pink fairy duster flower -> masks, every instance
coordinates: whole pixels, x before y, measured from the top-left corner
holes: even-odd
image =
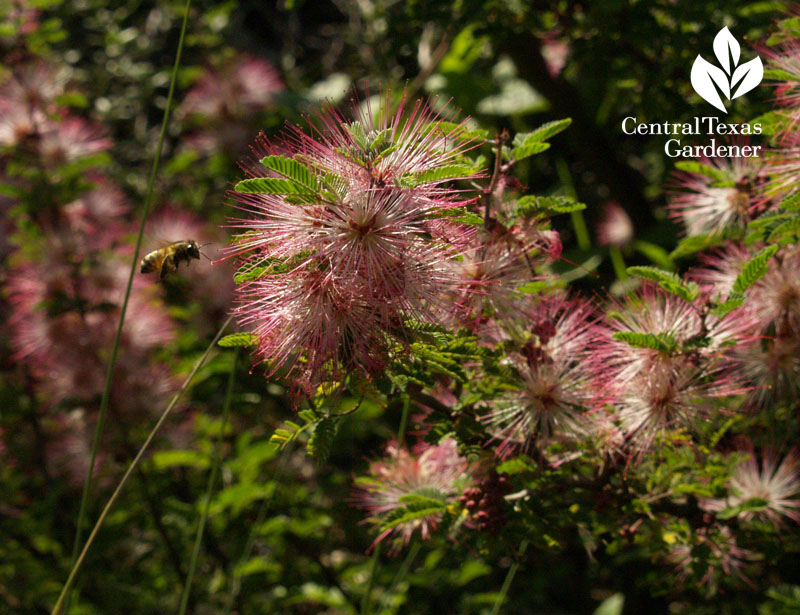
[[[8,321],[15,358],[27,365],[40,390],[54,403],[66,399],[93,400],[102,392],[106,366],[104,354],[111,347],[118,317],[117,304],[123,295],[129,269],[124,264],[96,266],[79,270],[69,256],[55,253],[51,250],[34,263],[21,264],[10,270],[7,287],[12,310]],[[171,340],[174,335],[174,325],[160,305],[154,301],[148,284],[137,281],[130,299],[122,340],[124,352],[141,365],[147,365],[147,354]],[[52,238],[47,245],[54,245]]]
[[[301,387],[308,389],[322,378],[334,377],[343,368],[360,369],[370,374],[384,366],[384,343],[380,336],[383,319],[371,302],[356,296],[368,297],[369,291],[364,289],[359,293],[351,293],[351,288],[340,290],[320,272],[299,271],[289,275],[268,276],[245,285],[239,291],[238,299],[241,304],[236,311],[240,325],[251,331],[258,339],[258,352],[264,359],[272,362],[270,374],[281,368],[287,369]]]
[[[98,174],[88,173],[87,177],[96,187],[62,208],[62,212],[70,228],[81,235],[92,249],[102,250],[111,248],[122,236],[126,231],[127,221],[125,217],[129,210],[123,191],[109,180]]]
[[[664,348],[653,348],[637,344],[632,345],[609,334],[603,344],[604,368],[609,393],[614,397],[621,426],[629,438],[635,440],[642,450],[648,447],[659,432],[671,428],[691,427],[697,420],[704,417],[708,398],[730,395],[739,392],[734,372],[721,359],[722,348],[749,340],[753,327],[752,319],[744,318],[742,314],[731,315],[721,320],[709,316],[703,319],[694,305],[647,285],[639,298],[635,296],[617,310],[611,324],[611,331],[638,335],[647,334],[656,336],[662,341]],[[694,340],[703,341],[687,350],[678,350]]]
[[[698,161],[714,170],[715,178],[696,172],[679,172],[675,174],[676,190],[673,191],[668,207],[671,217],[682,220],[688,236],[721,233],[730,227],[743,228],[757,209],[763,205],[763,198],[756,196],[756,184],[763,171],[760,159],[754,158],[721,158],[709,159],[704,157]]]
[[[733,289],[734,284],[741,271],[744,264],[753,256],[743,244],[731,243],[709,254],[700,254],[699,259],[701,266],[693,270],[690,275],[692,279],[702,286],[707,295],[725,300]]]
[[[749,303],[758,314],[764,324],[774,324],[777,336],[800,338],[800,249],[789,246],[778,252],[769,264],[769,270],[756,284],[749,294]]]
[[[235,118],[244,118],[274,105],[274,96],[285,88],[275,68],[264,59],[247,55],[240,55],[217,69],[210,69],[193,85],[177,112],[179,117],[198,115],[205,119],[228,120]]]
[[[194,149],[210,153],[222,151],[233,157],[240,155],[242,149],[257,129],[258,118],[265,111],[276,107],[276,95],[283,90],[284,86],[276,70],[264,59],[242,54],[216,69],[211,69],[196,82],[177,111],[178,116],[198,128],[195,132],[187,136],[185,140],[188,146]]]
[[[459,283],[452,264],[468,243],[473,232],[464,225],[435,219],[465,202],[455,202],[437,174],[423,174],[459,159],[461,146],[451,130],[446,137],[437,129],[439,117],[419,103],[405,119],[401,111],[391,117],[366,115],[361,110],[358,121],[342,126],[343,118],[329,108],[321,116],[322,129],[317,140],[295,129],[279,148],[262,139],[256,147],[260,155],[283,156],[296,152],[294,162],[302,164],[309,176],[304,181],[317,188],[299,200],[291,194],[234,194],[238,208],[251,216],[233,220],[232,226],[243,231],[226,253],[245,257],[240,271],[258,278],[239,288],[239,322],[250,326],[258,338],[258,352],[276,368],[284,367],[306,391],[344,366],[370,373],[382,368],[391,345],[385,337],[392,331],[401,339],[406,321],[438,322],[455,307],[445,297]],[[250,177],[287,182],[277,172],[252,164],[243,167]]]
[[[80,489],[84,484],[89,468],[93,427],[87,420],[86,412],[81,408],[53,415],[47,419],[44,425],[45,444],[43,454],[47,469],[50,474],[66,479],[67,485],[73,489]],[[95,458],[93,473],[95,480],[100,479],[101,484],[106,485],[109,477],[99,473],[108,461],[107,455],[101,451]]]
[[[596,404],[595,370],[600,359],[595,347],[601,333],[593,306],[580,300],[544,300],[528,315],[532,336],[523,350],[522,357],[510,359],[509,366],[519,375],[519,388],[504,395],[494,403],[491,411],[481,419],[498,442],[497,455],[504,456],[516,450],[547,444],[551,438],[563,436],[579,437],[585,435],[587,427],[585,412]]]
[[[355,501],[359,506],[369,511],[369,517],[364,521],[381,529],[392,518],[392,514],[405,510],[407,505],[403,498],[414,495],[441,502],[443,505],[455,503],[470,481],[469,465],[466,459],[458,454],[457,441],[448,438],[436,445],[423,444],[413,453],[394,444],[388,445],[385,458],[371,462],[367,477],[357,478]],[[442,513],[437,512],[399,523],[381,531],[372,546],[390,536],[394,537],[392,550],[396,551],[408,543],[415,532],[419,532],[422,539],[427,539],[438,526]]]
[[[707,528],[698,528],[691,542],[676,543],[667,557],[667,562],[674,565],[679,581],[683,584],[693,578],[699,578],[700,584],[708,586],[708,592],[713,595],[718,591],[720,579],[734,576],[752,587],[752,582],[745,574],[746,568],[761,558],[757,553],[739,546],[735,536],[728,526],[715,525]]]
[[[42,60],[36,60],[14,68],[11,74],[3,84],[3,90],[0,94],[0,101],[8,101],[13,104],[29,111],[38,110],[45,113],[51,114],[57,111],[56,99],[64,93],[68,77],[67,69],[63,67],[58,68],[49,64]]]
[[[9,100],[0,100],[0,146],[16,147],[27,143],[30,138],[35,135],[45,126],[52,125],[40,110],[27,108],[23,105],[19,105]]]
[[[800,41],[793,39],[777,47],[763,47],[759,50],[760,54],[767,58],[767,69],[788,75],[788,78],[777,80],[774,84],[776,88],[776,101],[778,105],[787,109],[794,119],[800,109],[798,105],[800,101],[800,88],[797,87],[800,80]]]
[[[800,138],[795,131],[790,131],[784,134],[778,148],[768,152],[764,159],[765,173],[769,178],[760,188],[760,192],[764,195],[764,199],[771,199],[774,203],[796,194],[798,190],[798,177],[800,177]]]
[[[800,251],[792,247],[787,247],[780,250],[770,262],[768,272],[748,290],[745,304],[731,315],[742,320],[748,319],[753,321],[754,338],[750,342],[737,348],[727,357],[731,368],[749,388],[747,407],[765,410],[781,400],[796,400],[800,394],[800,274]],[[734,248],[716,257],[712,257],[708,262],[717,269],[707,269],[698,279],[704,276],[711,281],[722,280],[719,290],[724,291],[749,255],[741,248]]]
[[[596,228],[598,245],[622,247],[630,243],[634,235],[634,230],[632,221],[623,208],[618,204],[614,202],[608,202],[603,209],[603,215]]]
[[[778,404],[784,401],[793,402],[800,398],[800,339],[789,336],[765,336],[737,350],[728,360],[732,369],[738,372],[740,379],[748,385],[748,395],[744,405],[750,410],[770,411]]]
[[[434,174],[425,177],[424,172],[433,172],[442,167],[457,164],[464,165],[463,154],[478,145],[467,137],[466,119],[454,126],[454,112],[445,107],[437,111],[420,99],[409,111],[405,110],[405,95],[398,105],[396,113],[391,113],[392,101],[388,92],[376,110],[372,101],[354,109],[355,121],[348,122],[341,113],[330,106],[323,107],[318,116],[319,136],[309,136],[294,126],[286,139],[318,166],[323,175],[329,173],[345,178],[351,191],[355,188],[413,185],[413,194],[417,203],[427,199],[435,199],[439,210],[466,205],[467,201],[457,202],[450,196],[459,192],[444,184],[460,179],[475,178],[475,171],[464,167],[462,175],[439,177]]]
[[[107,131],[102,125],[89,122],[80,118],[68,117],[57,123],[50,129],[42,133],[39,149],[42,159],[46,162],[56,165],[101,152],[111,148],[112,141],[105,136]]]
[[[558,77],[566,64],[570,51],[570,45],[566,42],[554,39],[547,39],[542,42],[541,53],[547,67],[548,72],[552,78]]]
[[[779,461],[779,457],[772,451],[763,452],[760,463],[751,449],[751,456],[736,467],[730,482],[730,495],[727,502],[729,507],[736,507],[752,500],[759,500],[760,507],[740,512],[738,516],[745,520],[757,518],[769,521],[776,525],[780,523],[782,517],[787,517],[800,524],[800,464],[795,453],[791,452]]]
[[[530,296],[520,292],[519,288],[531,281],[536,272],[532,270],[534,259],[529,256],[533,248],[494,233],[484,233],[478,235],[475,241],[476,246],[464,254],[461,260],[454,264],[460,278],[460,282],[454,302],[463,308],[463,315],[474,329],[481,329],[483,324],[492,318],[496,318],[501,324],[506,324],[513,329],[515,325],[525,321],[524,309],[530,301]]]

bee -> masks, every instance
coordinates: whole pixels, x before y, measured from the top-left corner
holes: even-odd
[[[179,263],[184,260],[188,265],[192,259],[200,259],[201,256],[200,247],[195,240],[184,240],[175,242],[147,254],[142,260],[140,266],[140,272],[144,274],[156,271],[160,271],[159,279],[164,280],[167,274],[177,271]]]

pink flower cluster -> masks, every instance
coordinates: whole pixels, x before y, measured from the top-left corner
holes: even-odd
[[[27,446],[41,450],[47,472],[64,476],[75,488],[83,484],[99,405],[133,255],[129,243],[137,230],[123,189],[98,169],[109,161],[91,157],[108,151],[112,145],[104,126],[73,114],[59,103],[61,95],[70,92],[71,73],[41,61],[25,59],[11,65],[0,94],[0,170],[3,182],[13,187],[18,197],[2,203],[3,244],[0,255],[9,265],[2,277],[10,353],[17,377],[39,408],[47,410],[29,424],[10,425],[3,437],[14,438],[16,452]],[[176,324],[162,303],[161,290],[145,277],[135,276],[127,311],[109,405],[112,417],[137,423],[162,410],[176,385],[170,366],[155,356],[175,340]],[[154,238],[224,241],[218,233],[213,238],[195,216],[162,210],[148,225],[149,249],[161,247]],[[229,272],[217,270],[214,291],[202,294],[208,298],[203,315],[223,314],[233,288]],[[123,444],[124,435],[117,426],[110,431],[106,453]],[[196,284],[214,283],[213,275]]]
[[[415,510],[415,496],[444,505],[455,503],[471,480],[467,460],[459,454],[457,442],[453,439],[445,439],[437,445],[421,444],[413,453],[392,443],[387,447],[385,458],[371,463],[367,477],[359,479],[355,500],[357,504],[369,511],[370,515],[365,521],[378,527],[385,525],[389,515],[408,506]],[[397,523],[381,532],[372,545],[390,536],[395,536],[394,546],[395,550],[408,542],[417,530],[424,540],[435,530],[442,515],[441,511],[416,516],[407,522]]]
[[[466,166],[460,173],[440,175],[436,171],[458,165],[469,142],[463,138],[464,125],[441,129],[442,118],[420,102],[407,115],[402,108],[390,114],[388,97],[376,110],[367,102],[350,123],[331,107],[321,111],[316,135],[310,136],[294,126],[278,145],[261,138],[254,149],[259,157],[289,158],[302,168],[306,189],[299,194],[232,193],[237,208],[249,215],[231,221],[240,234],[227,254],[241,256],[241,272],[258,272],[257,278],[239,287],[238,320],[258,337],[258,352],[274,369],[285,368],[302,389],[309,391],[320,382],[353,369],[369,374],[383,367],[391,351],[406,339],[408,322],[440,322],[459,307],[447,298],[459,285],[455,259],[466,250],[471,233],[470,228],[447,218],[447,214],[468,203],[444,183],[473,174]],[[247,177],[287,182],[280,173],[255,162],[244,166]]]

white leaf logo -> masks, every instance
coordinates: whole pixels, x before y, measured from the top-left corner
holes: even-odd
[[[707,61],[699,55],[695,59],[691,73],[691,83],[696,92],[707,102],[716,108],[727,113],[722,97],[731,100],[743,95],[755,88],[763,79],[763,67],[761,59],[757,57],[740,65],[740,46],[727,27],[718,32],[713,43],[713,49],[721,68]]]

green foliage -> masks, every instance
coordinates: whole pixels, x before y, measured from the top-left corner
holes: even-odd
[[[522,218],[545,217],[549,217],[558,214],[577,212],[585,209],[586,205],[566,196],[540,196],[530,195],[519,198],[516,204],[515,215]]]
[[[418,173],[406,175],[395,179],[396,184],[401,187],[411,189],[418,186],[432,183],[436,183],[448,180],[465,178],[474,175],[481,170],[467,165],[457,164],[453,164],[426,170]]]
[[[743,265],[741,273],[737,277],[732,288],[734,293],[743,293],[768,272],[768,262],[775,254],[778,250],[778,246],[768,246],[752,257]]]
[[[261,159],[261,164],[281,175],[287,179],[307,187],[313,192],[318,189],[318,184],[316,178],[310,169],[297,160],[281,156],[270,155]]]
[[[303,194],[314,194],[316,190],[307,185],[288,179],[264,178],[254,178],[241,181],[236,184],[235,191],[246,194],[271,194],[280,195]]]
[[[253,334],[242,332],[238,333],[230,334],[223,337],[218,341],[218,345],[222,347],[247,347],[257,345],[257,338]]]
[[[667,354],[674,352],[677,348],[677,342],[671,334],[667,333],[661,333],[657,334],[621,331],[613,333],[613,338],[626,343],[635,348],[646,348],[658,351]]]
[[[627,274],[657,283],[663,289],[669,293],[677,296],[688,302],[693,302],[698,296],[700,289],[696,283],[684,280],[675,273],[666,271],[654,267],[644,266],[639,267],[628,267]]]

